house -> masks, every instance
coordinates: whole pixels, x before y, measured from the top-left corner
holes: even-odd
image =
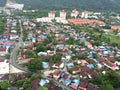
[[[37,38],[37,42],[43,42],[43,39],[39,38]]]
[[[85,42],[85,46],[87,46],[87,48],[92,48],[92,44],[89,42]]]
[[[119,70],[119,67],[115,64],[109,61],[105,61],[104,63],[103,61],[103,65],[104,65],[112,70],[115,70],[113,71],[118,70]]]
[[[94,66],[93,64],[88,64],[87,67],[91,69],[95,67]]]
[[[40,52],[36,54],[39,56],[47,56],[48,55],[47,52]]]
[[[72,63],[67,63],[66,66],[68,69],[74,66],[74,64]]]
[[[78,67],[72,67],[68,69],[72,71],[72,74],[77,74],[81,72],[81,69]]]
[[[54,71],[52,74],[53,78],[56,80],[58,80],[60,77],[60,73],[62,72],[58,71]]]
[[[73,19],[69,18],[71,19],[68,19],[68,22],[76,25],[85,25],[90,24],[88,25],[92,24],[96,24],[102,26],[100,25],[104,25],[106,24],[102,21],[93,19],[89,20],[91,19],[83,19],[79,18]]]
[[[80,83],[78,87],[78,90],[86,90],[86,89],[88,82],[86,79],[82,79],[81,78]]]
[[[0,48],[0,54],[1,56],[5,56],[7,49],[8,48]]]
[[[66,79],[64,82],[66,86],[70,85],[71,81],[70,79]]]
[[[22,63],[26,63],[34,59],[32,58],[24,58],[24,59],[18,61],[20,65],[21,62]]]
[[[52,66],[54,68],[63,68],[64,67],[64,63],[57,63]]]
[[[87,87],[87,90],[94,90],[95,89],[95,85],[94,85],[90,83],[89,83]]]
[[[45,69],[49,67],[49,63],[47,62],[42,62],[42,67]]]
[[[46,83],[44,86],[48,88],[48,90],[62,90],[62,88],[58,86],[54,85],[56,84]]]
[[[117,31],[119,31],[120,33],[120,26],[111,26],[111,29]]]
[[[84,78],[84,79],[88,77],[88,75],[86,71],[82,71],[81,73],[80,71],[80,78]]]
[[[56,55],[55,51],[52,51],[48,50],[47,53],[49,56],[53,56],[55,53]]]
[[[86,90],[101,90],[101,88],[96,85],[95,85],[91,83],[89,83]]]
[[[0,74],[5,74],[9,73],[9,63],[4,60],[1,60],[0,63]]]
[[[80,61],[82,65],[83,66],[88,64],[89,63],[85,60],[80,60]]]
[[[32,90],[36,90],[39,86],[40,79],[38,78],[36,79],[32,81],[31,80],[31,84]]]
[[[47,83],[49,83],[49,80],[45,79],[41,79],[39,83],[40,86],[43,86]]]
[[[75,90],[78,88],[80,81],[80,80],[75,78],[75,79],[72,80],[73,83],[71,83],[70,87],[74,89]]]
[[[26,42],[25,41],[24,46],[30,46],[34,44],[34,42]]]
[[[89,72],[88,75],[89,78],[95,78],[97,75],[97,73],[95,72]]]
[[[115,64],[119,66],[120,66],[120,62],[119,61],[115,61]]]
[[[98,71],[104,75],[106,74],[106,71],[103,69],[101,69]]]

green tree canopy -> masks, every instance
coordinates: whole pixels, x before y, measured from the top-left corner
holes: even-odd
[[[42,66],[41,61],[40,61],[36,59],[35,59],[33,60],[32,60],[27,63],[27,67],[30,71],[35,72],[38,70],[41,70],[42,68]]]
[[[41,87],[37,88],[37,90],[48,90],[48,88],[44,87]]]
[[[110,84],[103,84],[105,85],[101,85],[102,90],[114,90],[113,86]]]
[[[4,81],[0,82],[0,88],[3,90],[7,90],[7,89],[9,85],[8,81]]]

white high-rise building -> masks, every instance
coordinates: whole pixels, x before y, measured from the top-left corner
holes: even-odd
[[[78,15],[79,13],[75,8],[73,11],[72,9],[71,16],[71,17],[75,17],[75,19]]]
[[[60,18],[65,19],[66,19],[66,12],[63,10],[61,10],[60,13]]]
[[[87,11],[83,11],[81,17],[82,18],[88,18],[88,12]]]
[[[51,10],[48,14],[48,17],[52,19],[56,18],[55,17],[55,13],[52,11]]]

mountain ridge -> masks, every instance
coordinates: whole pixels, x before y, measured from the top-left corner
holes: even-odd
[[[47,10],[45,9],[50,10],[58,10],[62,9],[69,10],[67,9],[71,10],[75,8],[79,10],[85,10],[100,11],[119,11],[120,7],[120,0],[14,0],[16,3],[25,4],[25,9],[36,9]],[[0,7],[2,2],[3,4],[3,2],[7,0],[0,0]]]
[[[87,10],[99,10],[97,11],[104,10],[112,10],[119,11],[120,7],[120,0],[96,0],[98,1],[94,0],[43,0],[45,1],[41,0],[14,0],[19,3],[24,3],[26,8],[30,8],[35,9],[39,8],[40,9],[71,9],[69,10],[76,8],[80,10],[84,9]]]

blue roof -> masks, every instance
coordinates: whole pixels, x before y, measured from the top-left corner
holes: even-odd
[[[93,64],[88,64],[87,67],[91,69],[95,67],[94,66]]]
[[[42,62],[42,66],[44,67],[48,65],[48,62]]]
[[[57,45],[56,48],[62,48],[60,49],[64,48],[64,45]]]
[[[59,76],[62,78],[63,78],[65,74],[63,73]]]
[[[71,83],[71,80],[67,79],[66,81],[65,79],[65,84],[68,85]]]
[[[94,46],[95,49],[99,47],[95,46]]]
[[[88,56],[88,58],[92,58],[93,56],[93,54],[91,52]]]
[[[48,38],[44,35],[39,35],[39,37],[43,39]]]
[[[106,50],[107,49],[103,46],[99,46],[100,49],[102,49]]]
[[[72,51],[70,50],[69,49],[68,54],[72,54]]]
[[[36,38],[32,38],[32,40],[36,40]]]
[[[83,37],[79,39],[81,40],[79,41],[83,41],[86,40],[85,37]]]
[[[66,65],[67,67],[72,66],[74,66],[74,64],[72,63],[67,63]]]
[[[78,86],[80,82],[80,80],[78,79],[74,79],[73,81],[75,86]]]
[[[94,62],[99,62],[95,59],[93,59]]]
[[[47,83],[46,80],[42,79],[41,79],[39,83],[42,87],[43,86]]]

